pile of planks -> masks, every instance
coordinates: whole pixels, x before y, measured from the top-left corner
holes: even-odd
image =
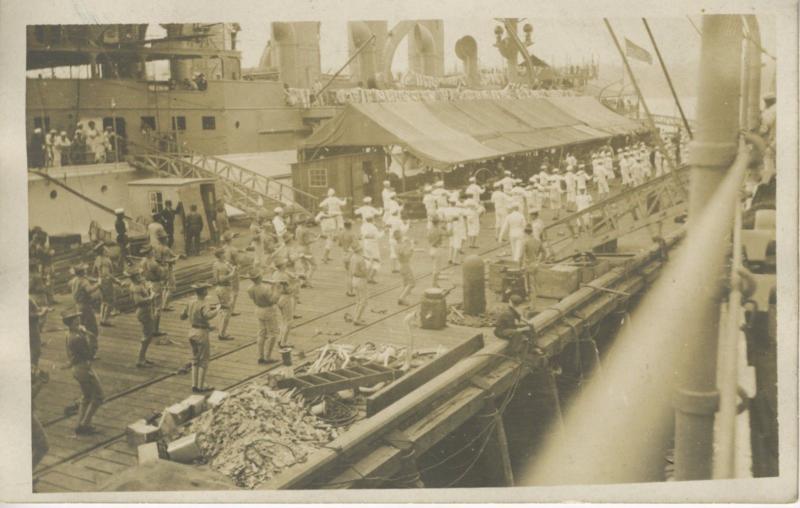
[[[371,342],[367,342],[355,346],[348,344],[337,344],[329,343],[321,349],[316,359],[305,368],[299,368],[297,373],[306,373],[311,374],[347,368],[351,364],[377,363],[386,367],[398,366],[405,358],[405,347],[385,344],[375,344]]]
[[[336,431],[329,425],[309,413],[302,397],[296,397],[292,390],[275,390],[254,382],[226,398],[222,404],[204,413],[179,430],[181,436],[196,433],[205,460],[211,468],[231,478],[237,486],[251,489],[273,477],[294,464],[305,461],[308,456],[337,437]]]

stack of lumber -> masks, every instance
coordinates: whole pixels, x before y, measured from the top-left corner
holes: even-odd
[[[293,392],[289,390],[276,391],[254,382],[226,398],[220,405],[207,411],[179,430],[179,435],[186,436],[195,433],[205,461],[214,470],[232,479],[238,487],[253,488],[293,465],[305,461],[308,455],[323,447],[338,435],[332,427],[308,412],[304,401],[293,396]]]
[[[307,365],[299,367],[297,372],[311,374],[347,368],[350,364],[376,363],[387,367],[398,366],[404,359],[406,354],[405,347],[382,344],[377,345],[371,342],[367,342],[356,346],[345,344],[337,344],[329,343],[322,348],[314,361]]]

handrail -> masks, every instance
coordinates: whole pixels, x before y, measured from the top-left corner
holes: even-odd
[[[241,186],[266,197],[281,202],[290,201],[313,215],[316,210],[318,198],[316,196],[270,177],[261,174],[239,165],[215,156],[194,151],[180,149],[175,141],[166,137],[150,134],[145,137],[153,143],[166,143],[168,150],[161,150],[155,146],[133,142],[129,142],[131,146],[143,149],[160,157],[191,164],[223,178],[229,182]],[[277,192],[270,192],[271,186],[277,187]]]

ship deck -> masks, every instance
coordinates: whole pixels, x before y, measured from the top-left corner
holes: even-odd
[[[189,362],[191,355],[185,339],[188,327],[178,316],[188,296],[172,301],[175,311],[162,314],[161,328],[172,341],[169,345],[151,345],[148,357],[158,365],[151,369],[138,369],[134,366],[140,339],[140,327],[134,313],[121,314],[113,319],[114,326],[101,328],[99,358],[94,367],[104,387],[106,399],[92,422],[102,433],[92,436],[74,436],[75,416],[64,417],[64,408],[81,396],[77,384],[62,366],[66,361],[63,327],[56,316],[69,299],[69,295],[59,295],[60,302],[45,326],[40,366],[50,372],[51,380],[34,401],[34,411],[44,425],[51,448],[34,473],[36,492],[97,491],[110,476],[137,463],[136,450],[128,446],[124,438],[125,427],[191,395],[191,376],[177,372]],[[357,328],[343,319],[355,300],[345,296],[341,252],[334,249],[334,260],[328,264],[320,264],[313,278],[313,289],[302,290],[291,340],[297,356],[306,355],[330,342],[353,345],[367,342],[404,345],[409,340],[402,319],[414,310],[422,293],[431,283],[431,262],[424,252],[416,253],[413,262],[417,284],[412,296],[412,307],[399,307],[400,276],[388,272],[388,246],[382,241],[384,263],[376,285],[370,287],[371,296],[365,318],[367,326]],[[242,315],[232,318],[229,331],[237,340],[222,343],[212,336],[212,356],[206,383],[224,391],[264,375],[273,367],[258,366],[255,341],[257,323],[253,316],[254,308],[245,291],[250,282],[244,280],[236,309]],[[449,325],[442,331],[414,329],[415,348],[453,348],[485,329]],[[478,249],[466,249],[467,254],[478,254],[487,260],[509,252],[508,244],[499,244],[494,240],[493,217],[491,213],[483,217]],[[634,251],[650,243],[650,236],[643,230],[620,240],[619,251]],[[461,286],[461,265],[447,267],[443,287]],[[425,223],[418,221],[413,224],[410,233],[419,246],[425,246]],[[321,259],[322,241],[314,245],[316,260]],[[457,288],[449,298],[451,303],[461,299]],[[485,333],[486,344],[496,340],[491,333]],[[549,306],[554,301],[540,300],[536,306]],[[494,295],[487,290],[487,297],[493,302]],[[244,247],[246,237],[237,239]]]

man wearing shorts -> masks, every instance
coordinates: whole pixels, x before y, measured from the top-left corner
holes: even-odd
[[[267,365],[278,361],[271,357],[279,332],[278,317],[276,312],[277,302],[279,297],[276,286],[270,283],[264,285],[260,271],[254,271],[249,277],[254,284],[248,289],[248,294],[255,305],[255,316],[259,326],[257,345],[258,345],[258,365]]]
[[[204,393],[213,391],[215,387],[205,386],[205,378],[208,367],[210,355],[210,342],[209,338],[211,327],[210,322],[218,314],[218,308],[209,304],[207,300],[208,289],[211,285],[204,283],[192,285],[197,297],[188,304],[180,317],[184,320],[190,320],[190,327],[188,338],[192,353],[192,393]]]
[[[393,234],[396,245],[396,252],[399,265],[399,271],[402,281],[402,289],[397,303],[402,306],[407,306],[411,304],[406,299],[415,286],[415,280],[410,264],[414,249],[413,241],[406,236],[399,230],[395,230]]]
[[[81,312],[77,310],[69,310],[62,313],[62,320],[68,329],[66,341],[66,349],[68,364],[72,371],[74,379],[78,382],[82,395],[79,408],[77,425],[75,429],[75,435],[89,435],[97,433],[97,429],[90,424],[96,411],[103,402],[104,396],[100,382],[92,368],[92,363],[94,352],[90,338],[90,332],[80,324]]]
[[[215,252],[216,261],[212,265],[213,278],[220,307],[220,323],[218,339],[223,341],[228,340],[233,340],[233,337],[227,335],[227,329],[231,314],[231,304],[233,299],[231,286],[234,278],[238,279],[237,269],[225,260],[225,249],[217,249]]]
[[[155,296],[143,282],[140,271],[134,271],[128,274],[131,280],[130,292],[136,309],[137,318],[141,324],[142,330],[142,335],[136,368],[150,368],[154,363],[146,359],[146,354],[155,332],[155,324],[153,303]]]

